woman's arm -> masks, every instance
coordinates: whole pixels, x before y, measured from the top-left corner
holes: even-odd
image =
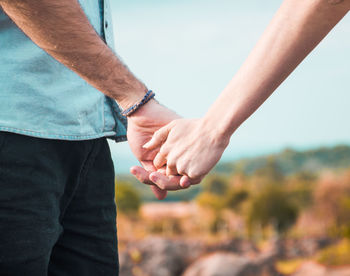
[[[220,158],[229,141],[232,134],[275,90],[346,14],[350,8],[350,0],[285,0],[259,41],[241,68],[211,107],[205,116],[198,120],[176,120],[156,133],[152,140],[144,146],[149,149],[164,142],[155,160],[155,166],[159,168],[167,163],[167,174],[181,174],[199,180],[210,171]],[[182,182],[188,182],[188,178]]]

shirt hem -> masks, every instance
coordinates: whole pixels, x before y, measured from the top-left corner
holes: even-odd
[[[110,131],[97,134],[77,135],[54,134],[44,133],[30,130],[16,129],[18,128],[0,126],[0,131],[4,131],[9,132],[20,134],[33,137],[48,139],[69,140],[73,141],[86,140],[90,140],[98,138],[106,137],[114,140],[117,142],[127,141],[126,135],[117,135],[115,131]]]

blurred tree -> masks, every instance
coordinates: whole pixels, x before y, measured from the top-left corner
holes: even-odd
[[[350,196],[348,195],[346,196],[345,196],[341,199],[340,203],[341,209],[340,207],[339,222],[340,234],[344,237],[350,239]]]
[[[278,163],[274,157],[268,157],[266,161],[265,165],[260,168],[256,170],[255,175],[265,183],[279,183],[283,182],[284,178],[284,175]]]
[[[331,174],[324,175],[320,180],[315,190],[314,197],[315,204],[314,208],[319,218],[327,224],[330,231],[333,235],[349,237],[350,239],[350,170],[341,175]]]
[[[268,225],[272,225],[279,234],[281,234],[287,231],[289,227],[293,225],[297,217],[298,213],[298,209],[293,203],[290,198],[290,196],[284,187],[279,185],[273,184],[268,184],[270,185],[263,186],[260,191],[255,194],[251,199],[249,203],[250,204],[247,212],[246,217],[248,229],[252,230],[256,226],[260,226],[264,228],[268,226]]]
[[[313,192],[315,188],[317,182],[317,178],[315,174],[311,172],[306,171],[302,171],[292,175],[288,177],[287,184],[288,190],[291,196],[291,198],[295,205],[300,209],[304,209],[311,206],[313,203]]]
[[[313,185],[308,185],[304,183],[300,182],[301,183],[295,183],[292,185],[288,185],[288,191],[290,195],[290,199],[299,210],[305,209],[310,206],[312,206],[313,200],[312,193],[313,195]]]
[[[229,185],[230,189],[233,187],[238,189],[245,188],[249,183],[249,176],[246,174],[241,170],[237,169],[229,178]]]
[[[116,193],[116,203],[118,210],[119,211],[125,213],[135,213],[138,211],[141,204],[141,200],[139,192],[131,185],[130,184],[126,182],[116,181],[115,189]]]
[[[245,188],[234,188],[234,187],[230,189],[223,199],[223,204],[225,208],[234,209],[232,210],[238,211],[242,203],[248,199],[249,195],[249,191]]]
[[[217,213],[221,211],[225,206],[224,207],[224,202],[223,197],[212,193],[207,192],[203,192],[198,196],[196,200],[199,205],[203,207],[208,208],[212,210]]]
[[[248,175],[251,175],[261,168],[265,167],[269,159],[274,159],[278,166],[280,171],[285,175],[289,175],[304,170],[311,171],[318,174],[323,171],[328,169],[332,170],[337,169],[347,169],[350,165],[350,146],[346,145],[338,145],[338,146],[327,148],[323,147],[305,151],[298,151],[291,149],[287,149],[277,154],[244,159],[232,162],[220,162],[214,169],[215,172],[226,174],[233,172],[241,171]]]
[[[220,225],[222,221],[222,211],[224,207],[224,202],[221,195],[214,194],[209,192],[202,192],[196,199],[197,204],[200,206],[210,210],[211,211],[213,216],[211,219],[207,220],[207,225],[209,229],[210,232],[215,234],[216,233],[220,230]]]
[[[220,195],[225,195],[229,188],[228,180],[227,177],[221,175],[213,174],[205,178],[202,185],[203,185],[203,191],[211,194]]]
[[[317,180],[317,175],[313,172],[304,170],[300,170],[302,171],[296,172],[293,176],[294,180],[296,181],[306,183],[304,182],[311,183]]]

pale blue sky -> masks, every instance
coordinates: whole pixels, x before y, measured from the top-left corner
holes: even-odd
[[[156,92],[159,101],[186,117],[201,117],[236,72],[251,50],[282,1],[274,1],[190,0],[142,0],[125,1],[112,1],[117,52],[134,73]],[[238,158],[277,151],[286,147],[301,149],[340,143],[350,144],[350,64],[350,15],[348,15],[254,115],[244,123],[234,135],[223,157],[224,160],[233,160]],[[119,144],[111,143],[117,172],[126,172],[129,166],[136,163],[126,143]]]

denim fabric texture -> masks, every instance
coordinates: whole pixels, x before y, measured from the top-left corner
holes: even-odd
[[[102,138],[83,141],[74,141],[47,139],[26,136],[8,132],[0,132],[0,276],[118,276],[118,263],[116,225],[116,211],[114,197],[114,168],[106,138]]]
[[[126,140],[126,120],[120,114],[120,110],[116,102],[88,84],[76,74],[54,59],[29,39],[0,8],[0,130],[37,137],[67,140],[84,140],[102,137],[108,137],[118,141]],[[104,40],[112,50],[114,46],[112,18],[109,0],[80,0],[79,2],[94,29]]]

